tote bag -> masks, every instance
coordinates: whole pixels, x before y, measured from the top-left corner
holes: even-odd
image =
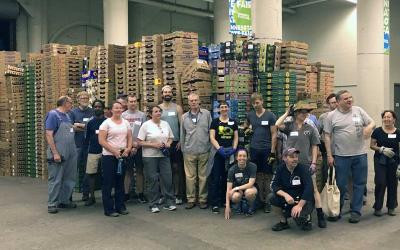
[[[339,216],[340,212],[340,191],[337,185],[336,184],[335,171],[334,167],[333,167],[329,169],[329,174],[328,179],[322,191],[321,195],[322,209],[325,215],[329,216],[330,217],[335,217]]]

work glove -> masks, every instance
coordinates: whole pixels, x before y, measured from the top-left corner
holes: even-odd
[[[227,157],[224,147],[221,146],[217,151],[217,153],[221,156],[225,158]]]
[[[247,137],[251,137],[253,134],[253,130],[249,127],[245,129],[244,132],[245,136]]]
[[[276,154],[274,153],[270,153],[270,154],[267,160],[268,165],[273,166],[271,165],[275,162],[276,158]]]
[[[383,154],[387,157],[389,158],[393,158],[395,154],[392,148],[382,147],[384,146],[380,147],[379,152]]]
[[[232,155],[235,154],[236,150],[235,148],[229,148],[225,153],[227,158],[228,158]]]
[[[309,170],[310,170],[311,175],[313,175],[316,171],[316,164],[315,163],[311,163]]]

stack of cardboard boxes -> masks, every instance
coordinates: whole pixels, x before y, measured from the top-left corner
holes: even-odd
[[[125,62],[126,68],[126,94],[133,95],[137,96],[139,100],[141,94],[141,87],[140,89],[141,81],[141,75],[142,71],[138,68],[140,68],[139,60],[140,48],[143,45],[140,43],[136,43],[132,44],[129,44],[126,48],[126,64]]]
[[[318,90],[318,69],[314,65],[308,64],[306,68],[306,80],[305,91],[306,95],[311,97],[312,92],[313,93],[316,93]]]
[[[108,55],[108,90],[108,100],[112,102],[116,99],[117,95],[117,80],[121,83],[121,79],[118,80],[116,72],[117,68],[116,64],[124,64],[126,60],[126,48],[125,46],[121,46],[110,44],[109,44],[107,49]],[[126,77],[124,76],[125,70],[125,65],[119,65],[118,67],[118,71],[119,73],[123,72],[123,75],[118,75],[118,77]],[[125,83],[123,79],[122,80],[122,84],[124,84]]]
[[[112,99],[109,99],[109,81],[108,77],[109,73],[108,56],[108,49],[104,46],[97,46],[91,50],[90,55],[89,62],[89,66],[96,76],[94,77],[88,77],[87,87],[88,93],[89,91],[91,102],[95,99],[99,99],[104,101],[106,106],[110,106]]]

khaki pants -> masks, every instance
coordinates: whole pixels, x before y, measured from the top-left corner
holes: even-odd
[[[199,192],[198,196],[199,198],[199,202],[206,203],[208,194],[207,187],[207,177],[206,173],[209,154],[207,151],[207,153],[195,155],[188,154],[184,154],[184,165],[186,180],[186,194],[188,202],[196,202],[196,191],[197,177],[199,181],[198,185],[199,187]]]

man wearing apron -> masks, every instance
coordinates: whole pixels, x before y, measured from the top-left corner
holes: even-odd
[[[67,113],[72,109],[72,99],[67,96],[62,96],[57,101],[57,108],[48,112],[45,120],[46,138],[48,145],[47,151],[48,171],[48,212],[53,214],[58,212],[58,208],[77,208],[76,204],[72,203],[70,199],[73,189],[75,185],[76,173],[77,156],[74,137],[74,131],[71,119]]]

